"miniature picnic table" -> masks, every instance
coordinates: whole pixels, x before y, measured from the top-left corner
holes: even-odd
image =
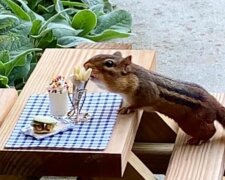
[[[81,64],[94,55],[102,53],[113,53],[118,50],[80,49],[46,49],[33,72],[1,127],[0,135],[1,139],[0,144],[0,175],[6,175],[29,176],[35,177],[46,176],[74,176],[97,177],[122,177],[128,161],[133,168],[137,165],[142,166],[141,162],[131,151],[139,123],[142,115],[142,111],[138,111],[135,113],[128,115],[119,115],[113,130],[111,138],[106,149],[102,151],[74,150],[56,150],[48,149],[44,150],[36,149],[5,149],[4,147],[8,140],[29,97],[33,94],[46,93],[46,88],[52,77],[59,74],[65,76],[67,80],[76,65]],[[155,68],[155,52],[148,50],[120,50],[123,56],[132,55],[133,62],[142,66],[148,69]],[[87,87],[88,92],[98,92],[100,91],[95,85],[90,82]],[[147,178],[153,176],[149,170],[144,166],[142,170]]]

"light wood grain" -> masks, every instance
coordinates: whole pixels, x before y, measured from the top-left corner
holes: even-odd
[[[224,171],[225,149],[225,135],[224,130],[221,125],[217,122],[215,122],[216,127],[217,131],[211,141],[206,143],[199,146],[195,146],[187,145],[186,142],[189,137],[180,129],[179,129],[176,141],[172,155],[166,175],[166,180],[181,180],[179,179],[186,180],[221,180],[223,176]],[[214,94],[217,99],[225,106],[225,94]]]
[[[110,43],[106,42],[108,43],[86,43],[80,44],[77,46],[75,47],[78,49],[119,49],[117,50],[126,49],[132,49],[132,45],[127,43]]]
[[[0,113],[0,127],[4,121],[5,118],[8,113],[11,109],[11,108],[15,102],[18,96],[17,91],[14,89],[8,89],[4,88],[6,89],[0,89],[0,110],[1,108]]]
[[[138,172],[143,179],[153,180],[157,180],[156,179],[152,172],[144,165],[142,161],[139,160],[139,159],[135,154],[131,152],[129,156],[129,162],[132,167]]]
[[[104,151],[73,151],[67,150],[63,151],[57,150],[6,150],[4,147],[10,135],[29,96],[30,95],[38,93],[46,93],[46,88],[52,77],[59,74],[63,75],[68,79],[69,75],[72,74],[74,67],[79,64],[83,64],[86,60],[95,55],[102,53],[106,54],[115,52],[117,50],[96,50],[90,49],[86,50],[68,49],[47,49],[44,53],[21,93],[5,120],[6,123],[2,125],[0,133],[0,174],[12,174],[28,176],[53,175],[59,176],[68,175],[83,175],[96,176],[100,175],[105,176],[122,176],[126,166],[128,155],[132,147],[134,139],[141,115],[141,111],[130,115],[119,116],[112,134],[112,136],[108,146]],[[127,50],[121,50],[124,57],[132,54],[132,61],[149,69],[152,64],[155,51]],[[88,91],[100,91],[91,82],[88,86]]]
[[[171,155],[172,153],[172,152],[174,145],[173,143],[134,143],[132,150],[135,154],[149,154],[153,156],[154,155]]]
[[[132,150],[141,161],[155,174],[165,174],[168,167],[169,162],[172,152],[174,144],[172,143],[135,143],[132,149]]]
[[[162,114],[157,112],[157,114],[158,114],[161,119],[162,117],[162,119],[168,126],[173,132],[177,134],[179,127],[177,123],[172,119]]]

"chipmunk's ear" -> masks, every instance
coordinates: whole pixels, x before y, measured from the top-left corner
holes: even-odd
[[[122,57],[122,56],[121,52],[117,51],[118,52],[113,53],[113,55],[117,56]]]
[[[124,58],[123,58],[122,62],[123,66],[123,73],[126,74],[130,72],[131,71],[131,67],[132,61],[131,62],[132,56],[130,56],[132,55],[128,56]]]

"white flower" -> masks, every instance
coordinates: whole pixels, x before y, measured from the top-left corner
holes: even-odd
[[[83,66],[78,66],[74,68],[74,79],[80,81],[87,81],[89,78],[91,74],[92,70],[90,67],[87,71]]]

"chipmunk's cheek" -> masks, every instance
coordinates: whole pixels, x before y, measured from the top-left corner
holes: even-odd
[[[99,74],[97,70],[96,69],[92,69],[92,74],[91,72],[90,80],[95,81],[99,79]]]
[[[104,78],[100,75],[102,74],[92,74],[90,78],[91,80],[92,81],[99,87],[102,89],[106,89],[104,81]]]
[[[98,76],[97,74],[91,74],[90,79],[91,81],[95,82],[95,83],[99,81]]]

